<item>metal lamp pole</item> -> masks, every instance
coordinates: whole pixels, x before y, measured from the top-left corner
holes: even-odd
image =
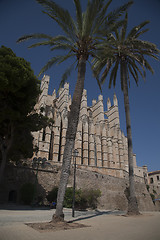
[[[76,148],[73,152],[74,164],[74,172],[73,176],[74,174],[73,185],[73,197],[72,212],[72,217],[76,216],[75,215],[75,195],[76,181],[76,157],[77,157],[79,152],[78,151]]]

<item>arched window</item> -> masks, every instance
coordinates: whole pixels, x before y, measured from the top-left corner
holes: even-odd
[[[43,128],[42,141],[45,141],[46,132],[46,128]]]
[[[81,149],[81,163],[83,166],[83,154],[84,146],[83,148],[84,140],[84,136],[83,123],[82,124],[82,136]]]
[[[60,162],[61,155],[61,151],[62,137],[62,121],[61,119],[60,132],[59,143],[59,147],[58,160]]]
[[[53,151],[54,137],[54,133],[52,129],[51,133],[50,140],[49,155],[48,158],[49,160],[53,160]]]
[[[150,183],[152,184],[154,182],[152,177],[151,179],[150,177]]]

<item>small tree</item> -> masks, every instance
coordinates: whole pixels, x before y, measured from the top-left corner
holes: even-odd
[[[0,154],[0,182],[1,182],[4,172],[5,167],[8,160],[18,160],[23,157],[32,157],[33,152],[33,148],[31,131],[35,131],[40,130],[43,126],[47,124],[47,119],[40,114],[35,113],[33,110],[40,92],[39,81],[36,77],[28,62],[22,58],[16,56],[11,49],[4,46],[0,47]]]

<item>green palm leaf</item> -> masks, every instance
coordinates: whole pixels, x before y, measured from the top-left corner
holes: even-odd
[[[81,7],[80,2],[79,0],[74,0],[75,5],[76,9],[76,13],[77,27],[78,31],[77,29],[77,34],[79,34],[79,37],[82,37],[82,23],[83,25],[82,18],[82,11]]]
[[[59,62],[65,57],[63,56],[56,56],[52,58],[51,58],[40,71],[39,75],[37,76],[39,76],[50,68],[50,67]]]
[[[64,85],[64,84],[68,78],[71,74],[71,72],[72,72],[74,68],[73,68],[75,63],[76,62],[73,63],[67,68],[62,76],[61,82],[60,82],[58,91],[59,93],[60,87],[61,89]]]
[[[113,81],[113,86],[115,87],[116,82],[116,78],[119,64],[119,60],[118,59],[115,63],[114,68],[113,66],[110,76],[109,87],[110,89]]]
[[[53,42],[49,40],[50,41],[44,41],[33,44],[27,47],[30,48],[28,49],[33,48],[39,46],[45,46],[50,45],[51,46],[55,44]]]
[[[121,6],[115,10],[109,13],[106,17],[106,21],[113,22],[117,21],[118,20],[120,16],[122,16],[123,13],[128,10],[128,9],[133,3],[133,1],[129,1],[129,2]]]
[[[17,43],[31,39],[45,39],[52,40],[52,37],[49,35],[41,33],[34,33],[36,34],[31,34],[25,35],[21,37],[17,40]]]
[[[127,37],[128,38],[136,38],[136,36],[141,29],[146,25],[150,22],[149,21],[145,21],[140,24],[134,27],[129,33]]]

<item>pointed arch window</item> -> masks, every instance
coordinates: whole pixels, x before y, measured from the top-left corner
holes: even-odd
[[[53,160],[53,150],[54,138],[54,134],[53,129],[51,132],[50,141],[49,154],[49,158],[48,156],[49,160]]]
[[[61,156],[61,151],[62,137],[62,121],[61,119],[60,129],[60,133],[59,137],[60,135],[59,140],[59,149],[58,158],[58,162],[60,162]]]

